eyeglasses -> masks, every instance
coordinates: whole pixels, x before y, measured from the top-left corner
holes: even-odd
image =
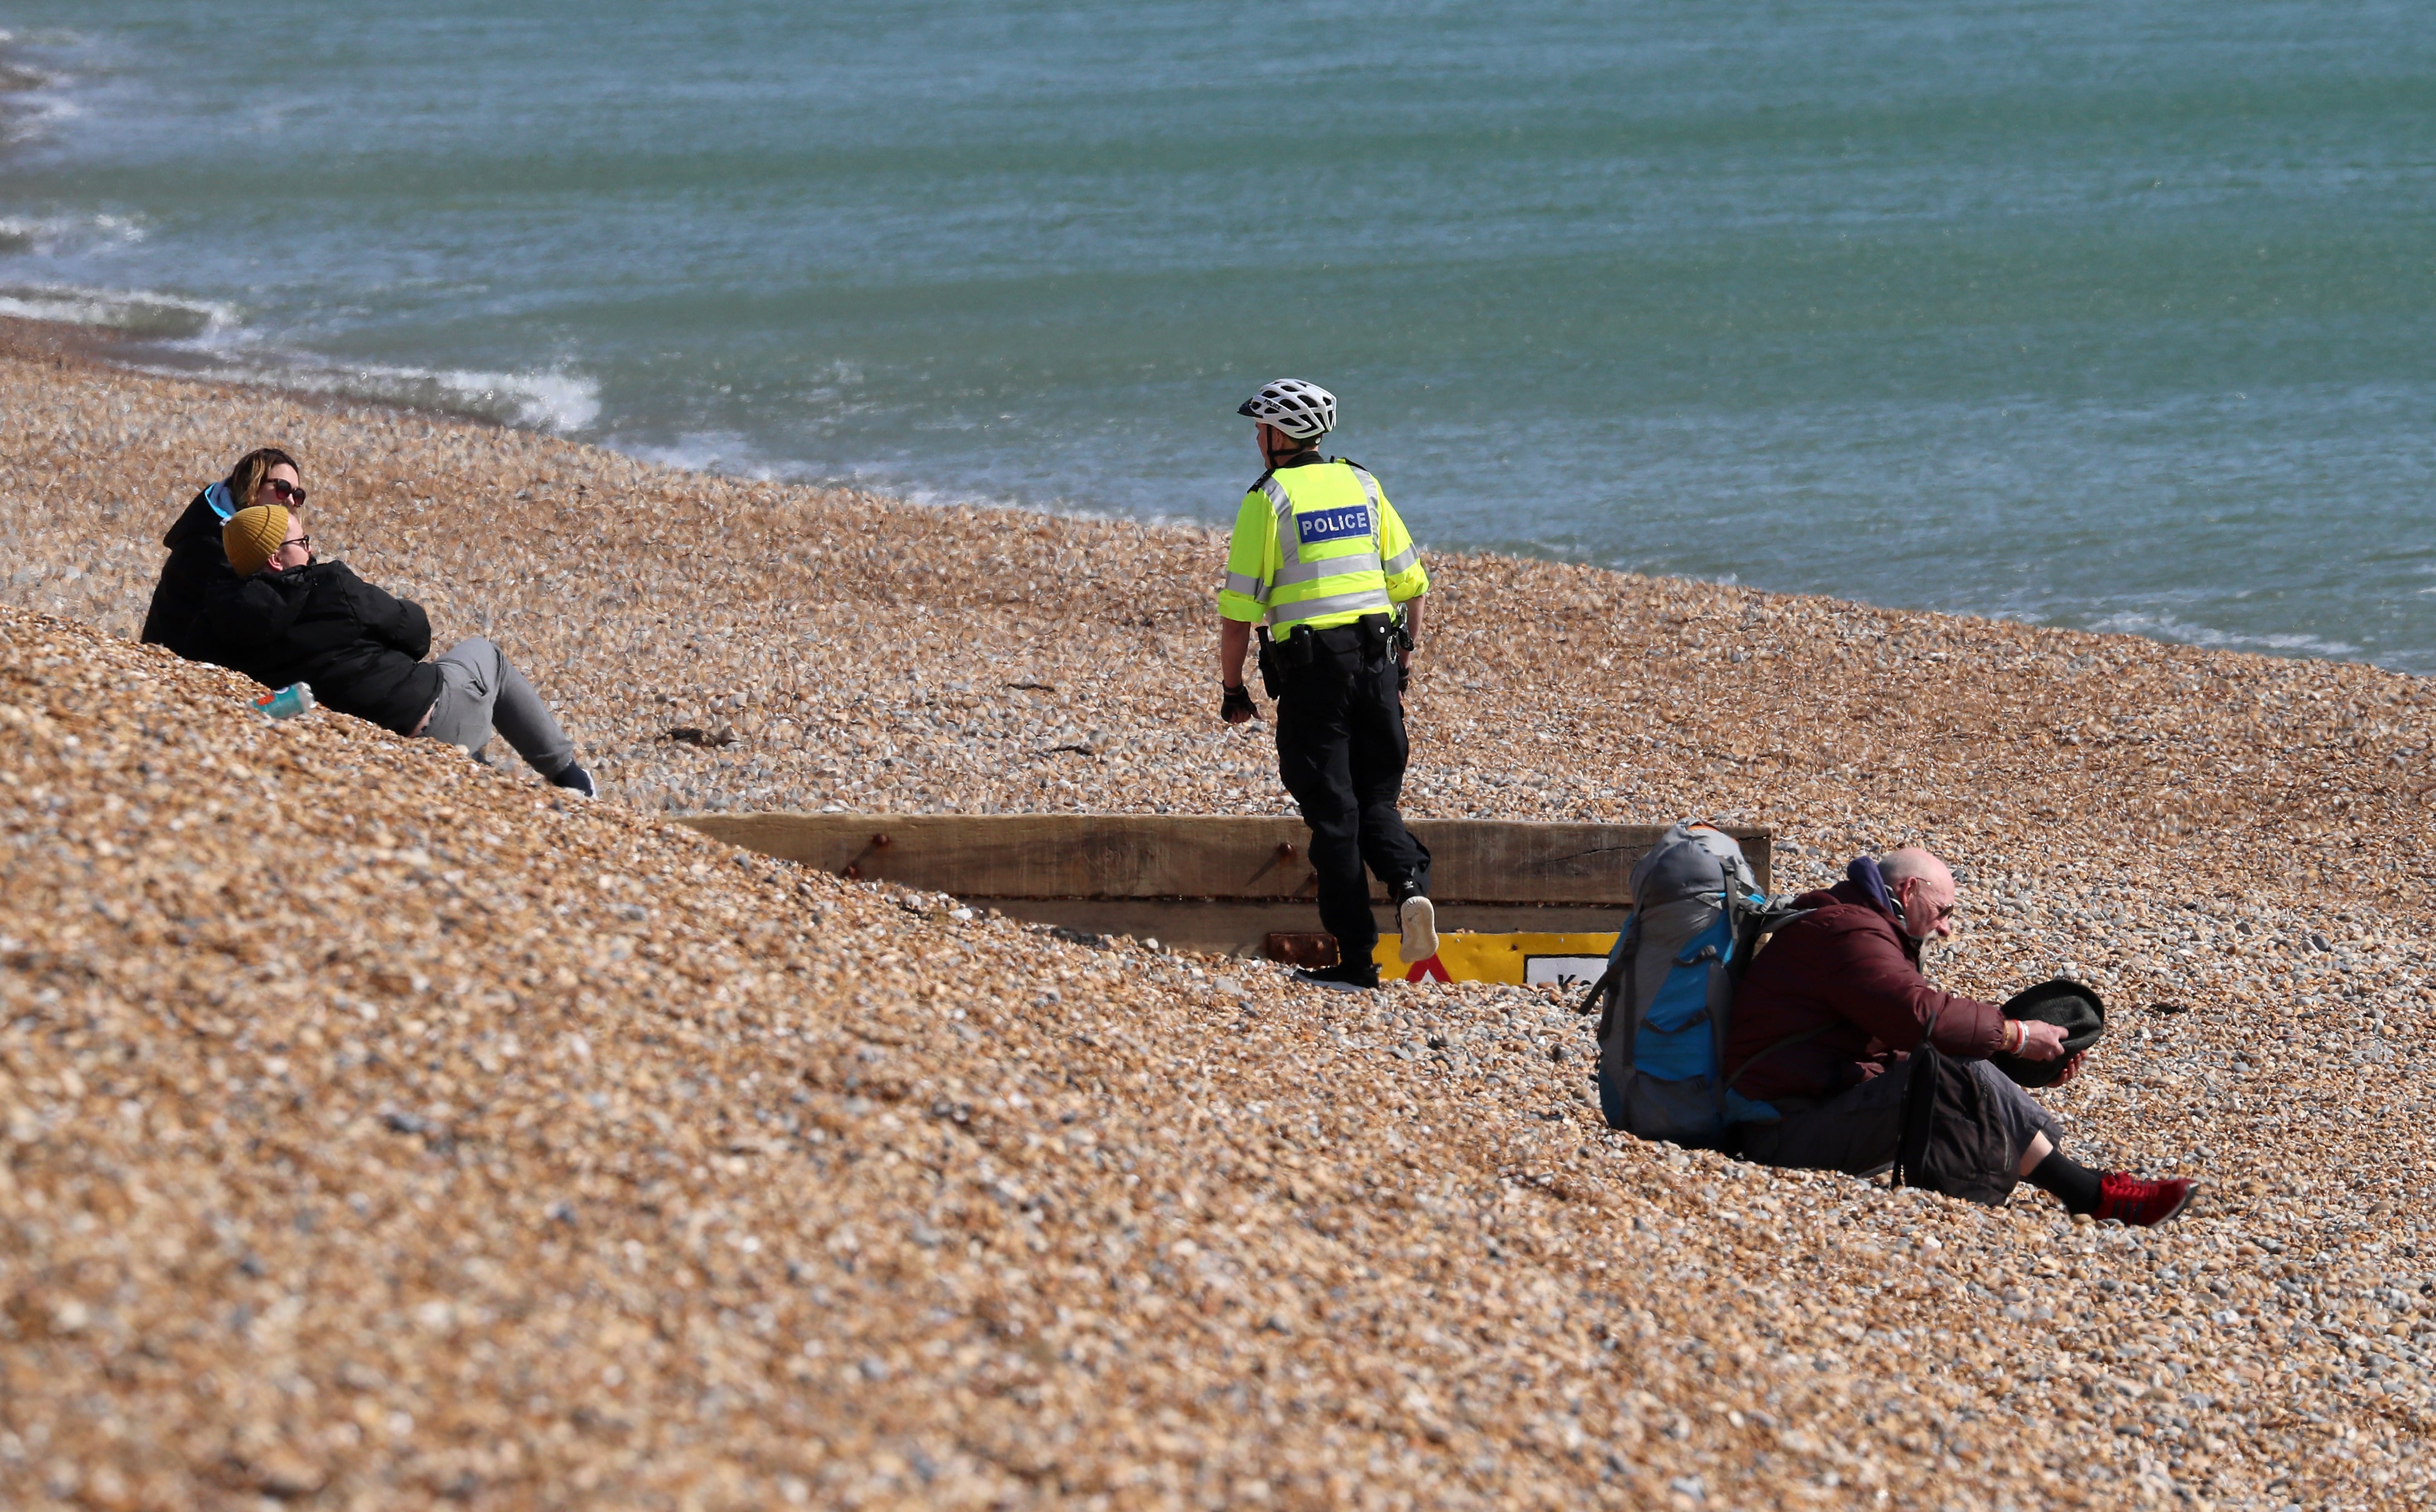
[[[313,539],[309,534],[284,541],[281,546],[283,550],[288,547],[304,547],[309,552]]]
[[[283,479],[268,478],[261,483],[260,487],[270,491],[285,503],[303,505],[306,499],[306,491],[303,487],[289,483]]]
[[[1933,913],[1929,921],[1932,925],[1941,923],[1953,917],[1958,907],[1958,899],[1949,902]],[[1905,884],[1898,886],[1897,895],[1899,908],[1901,896],[1909,883],[1921,879],[1915,878],[1906,878]]]

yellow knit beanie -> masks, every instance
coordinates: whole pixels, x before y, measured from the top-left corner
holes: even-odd
[[[225,551],[233,569],[241,580],[261,571],[286,540],[290,523],[289,512],[281,505],[257,505],[239,510],[225,522],[222,532]]]

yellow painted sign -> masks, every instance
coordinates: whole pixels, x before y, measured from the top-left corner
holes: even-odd
[[[1489,982],[1526,985],[1555,984],[1569,990],[1584,989],[1597,980],[1618,937],[1615,933],[1441,933],[1439,952],[1430,960],[1407,965],[1400,956],[1401,937],[1383,935],[1374,955],[1383,978],[1412,981]]]

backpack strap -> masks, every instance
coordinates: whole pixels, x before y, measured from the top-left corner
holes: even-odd
[[[1737,983],[1742,973],[1749,969],[1759,940],[1817,911],[1806,909],[1761,909],[1746,912],[1743,928],[1737,930],[1737,958],[1732,964]],[[1830,1022],[1779,1040],[1749,1056],[1720,1084],[1720,1095],[1731,1090],[1744,1073],[1764,1059],[1783,1050],[1808,1041],[1835,1026]],[[1719,1060],[1723,1062],[1721,1043]]]
[[[1920,1043],[1911,1055],[1910,1082],[1905,1090],[1900,1136],[1891,1176],[1894,1186],[1908,1186],[1925,1156],[1935,1120],[1935,1099],[1943,1057],[1931,1041],[1939,1014],[1932,1012]]]
[[[1740,968],[1747,969],[1757,952],[1758,943],[1818,911],[1811,909],[1771,908],[1764,906],[1745,912],[1742,933],[1738,933],[1737,944],[1740,950]]]
[[[1722,1071],[1731,1025],[1733,999],[1747,962],[1749,943],[1748,925],[1753,912],[1750,896],[1737,888],[1731,863],[1719,860],[1720,910],[1727,930],[1723,953],[1710,946],[1694,958],[1708,960],[1707,1006],[1711,1031],[1711,1065]],[[1713,1073],[1713,1103],[1716,1125],[1721,1132],[1731,1127],[1725,1079]]]
[[[1576,1016],[1586,1016],[1593,1011],[1615,980],[1619,969],[1616,958],[1611,955],[1605,969],[1575,1010]],[[1603,1018],[1600,1037],[1604,1038],[1604,1022]]]
[[[1594,1037],[1603,1050],[1609,1038],[1615,1008],[1628,982],[1631,964],[1637,958],[1639,915],[1637,910],[1627,921],[1605,969],[1577,1010],[1578,1014],[1587,1015],[1604,1002]]]

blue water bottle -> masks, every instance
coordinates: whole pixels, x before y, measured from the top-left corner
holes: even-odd
[[[255,710],[273,720],[286,720],[308,712],[317,705],[309,683],[300,682],[258,699],[252,704]]]

